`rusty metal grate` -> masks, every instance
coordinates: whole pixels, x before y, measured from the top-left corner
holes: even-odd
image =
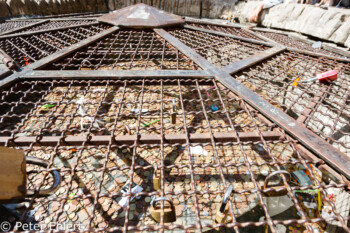
[[[268,32],[260,31],[253,31],[273,40],[283,45],[288,47],[306,51],[310,51],[310,52],[323,54],[336,57],[344,58],[350,58],[343,55],[326,50],[322,48],[316,49],[318,48],[313,48],[312,45],[290,37],[288,35],[284,35],[279,33]]]
[[[123,29],[77,52],[51,65],[53,66],[46,69],[73,70],[144,70],[148,69],[157,70],[161,70],[165,69],[172,70],[195,70],[199,69],[197,65],[176,49],[168,42],[151,30]]]
[[[193,49],[212,63],[219,67],[222,67],[238,61],[253,55],[260,51],[267,49],[267,47],[263,45],[259,45],[241,41],[237,40],[227,37],[220,36],[198,31],[187,29],[182,29],[178,29],[168,30],[169,33],[177,38],[182,42],[188,46]]]
[[[349,121],[350,111],[349,107],[350,83],[350,67],[348,63],[344,63],[320,57],[309,56],[291,52],[284,52],[264,62],[234,76],[238,80],[246,85],[254,91],[305,125],[310,129],[325,139],[331,144],[338,148],[350,157],[350,126]],[[328,85],[316,82],[309,84],[301,84],[295,87],[293,83],[298,77],[302,80],[306,80],[315,76],[315,74],[325,72],[336,68],[339,72],[339,78],[334,82]]]
[[[45,23],[34,26],[20,31],[15,32],[17,33],[21,33],[26,32],[43,30],[48,29],[62,28],[66,27],[73,26],[83,25],[95,22],[95,20],[64,20],[58,21],[60,20],[56,20],[52,21],[46,22]]]
[[[257,41],[262,41],[262,39],[247,31],[243,29],[235,27],[225,26],[214,25],[206,24],[192,23],[188,23],[188,25],[204,29],[206,29],[221,32],[238,36],[245,38],[259,40]]]
[[[100,24],[95,26],[83,26],[75,28],[67,29],[63,29],[55,31],[41,33],[29,35],[21,35],[13,37],[9,36],[5,38],[0,39],[0,48],[13,59],[21,66],[25,66],[30,64],[40,59],[56,52],[62,49],[78,42],[96,34],[110,27],[107,25]]]
[[[11,137],[0,136],[1,143],[25,151],[26,155],[48,160],[51,164],[46,169],[30,166],[29,187],[49,187],[53,179],[48,171],[59,171],[63,179],[58,190],[48,198],[34,196],[27,199],[29,205],[22,210],[22,221],[36,221],[44,230],[49,228],[49,222],[79,224],[80,229],[98,229],[102,231],[145,230],[168,229],[174,231],[192,230],[206,231],[213,228],[213,218],[221,203],[227,185],[232,184],[234,189],[229,206],[233,221],[223,225],[240,232],[275,230],[277,224],[283,224],[290,229],[312,230],[331,222],[346,229],[347,214],[343,220],[335,209],[334,199],[328,199],[330,190],[336,186],[341,189],[347,185],[339,180],[337,184],[327,182],[328,176],[321,175],[317,161],[309,161],[303,158],[305,150],[299,149],[299,145],[275,125],[270,123],[262,129],[261,124],[267,121],[242,100],[213,79],[201,80],[172,79],[168,80],[140,79],[136,80],[101,80],[21,81],[9,87],[8,91],[2,93],[3,104],[11,106],[16,98],[20,99],[20,105],[11,107],[1,115],[1,126],[13,129]],[[269,213],[269,205],[263,195],[274,188],[261,189],[267,175],[282,169],[292,172],[305,167],[313,182],[311,186],[284,186],[293,201],[291,210],[281,219],[273,218]],[[148,215],[152,197],[167,197],[174,202],[177,219],[174,223],[157,224]],[[307,209],[294,190],[310,189],[321,189],[321,197],[325,206],[329,206],[329,218],[323,218]],[[71,136],[82,133],[74,118],[82,114],[77,105],[67,106],[66,100],[78,102],[84,96],[86,112],[84,123],[84,135],[71,141]],[[29,137],[27,125],[34,116],[41,124],[40,137]],[[156,163],[160,171],[162,183],[160,191],[153,190],[152,176]],[[169,127],[169,112],[175,97],[177,122],[176,127]],[[110,115],[111,128],[107,130],[93,126],[100,120],[106,121],[104,114]],[[20,111],[27,116],[16,115],[23,121],[17,123],[7,120],[13,111]],[[56,105],[42,113],[40,106],[52,103]],[[216,121],[225,121],[226,127],[217,127]],[[135,184],[142,188],[142,192],[133,193]],[[62,124],[66,126],[60,130],[51,128]],[[150,127],[142,124],[159,120]],[[217,111],[210,110],[213,104],[218,107]],[[130,136],[123,126],[130,128]],[[33,104],[34,96],[40,101]],[[64,109],[71,109],[71,115]],[[136,112],[132,109],[143,109]]]
[[[1,92],[1,106],[0,121],[4,123],[0,127],[0,136],[36,136],[40,135],[57,136],[64,132],[68,135],[82,136],[89,132],[95,135],[104,134],[110,134],[113,130],[115,135],[123,135],[125,130],[123,126],[127,126],[132,134],[136,134],[138,122],[147,123],[158,119],[161,112],[161,103],[167,111],[163,113],[165,119],[163,132],[167,134],[185,133],[184,129],[184,122],[181,117],[182,111],[177,112],[177,125],[170,123],[169,111],[175,101],[176,108],[181,108],[180,103],[185,103],[184,108],[189,133],[208,133],[209,131],[204,112],[200,104],[201,102],[198,98],[197,88],[193,86],[195,82],[191,80],[181,80],[182,102],[178,93],[177,80],[166,80],[167,88],[163,90],[164,101],[160,101],[160,81],[155,80],[147,81],[143,89],[141,80],[122,81],[118,80],[103,81],[93,80],[70,81],[62,80],[24,81],[13,86],[9,91],[5,90]],[[213,132],[225,133],[232,132],[229,120],[233,122],[235,127],[241,131],[249,132],[253,130],[256,123],[262,131],[272,128],[265,123],[254,119],[241,108],[232,97],[221,98],[226,105],[231,116],[227,119],[223,109],[212,111],[211,106],[220,106],[220,101],[213,86],[201,86],[200,90],[203,94],[212,96],[205,100],[208,119],[211,123]],[[160,134],[160,121],[148,127],[142,127],[138,132],[142,134]],[[137,109],[140,109],[139,102],[142,97],[144,112],[139,121]],[[42,109],[42,105],[55,105],[51,109]],[[255,111],[251,110],[254,118],[259,114]],[[212,81],[206,81],[207,85],[213,85]],[[90,125],[89,119],[94,119],[94,123]],[[123,108],[117,113],[120,104]],[[83,111],[85,115],[81,116]]]
[[[89,19],[78,21],[85,24],[69,28],[74,18],[59,18],[30,29],[25,32],[0,36],[0,46],[5,53],[1,60],[4,64],[13,58],[21,66],[31,65],[23,69],[0,71],[0,90],[0,146],[10,147],[25,151],[26,156],[45,160],[46,166],[27,164],[28,190],[36,190],[19,201],[19,205],[0,204],[0,221],[36,223],[41,231],[151,232],[155,231],[184,232],[281,232],[285,227],[287,232],[349,232],[350,208],[350,159],[334,147],[348,154],[348,127],[349,63],[336,61],[321,55],[317,57],[253,38],[248,31],[237,28],[202,25],[198,28],[186,25],[178,28],[129,28],[90,23]],[[164,215],[158,222],[150,217],[151,200],[167,197],[174,205],[176,221],[166,223]],[[334,68],[339,70],[340,76],[337,81],[329,85],[290,85],[297,77],[305,79]],[[228,202],[228,219],[217,225],[214,221],[231,184],[233,189]],[[131,20],[121,19],[131,26],[146,24],[144,14],[133,15]],[[55,183],[55,175],[60,174],[61,179],[57,188],[44,197],[38,193]],[[160,13],[153,9],[149,17],[159,22]],[[37,232],[37,228],[26,229],[19,227],[12,231]],[[155,188],[154,177],[160,175],[160,188]],[[283,196],[276,199],[267,195],[276,193]],[[119,15],[111,15],[111,22],[115,22]],[[143,4],[134,8],[142,12]],[[264,188],[264,184],[269,177],[271,182]],[[160,208],[164,210],[166,202],[161,202]],[[62,15],[57,17],[67,17],[79,15]],[[48,30],[41,33],[32,30]]]
[[[26,26],[27,25],[34,23],[36,21],[5,21],[0,23],[0,33],[3,33],[11,30],[14,29]]]

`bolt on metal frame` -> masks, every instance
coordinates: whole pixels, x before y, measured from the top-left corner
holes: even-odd
[[[236,232],[243,232],[252,228],[267,227],[272,232],[276,232],[276,224],[292,225],[301,223],[308,231],[313,232],[313,224],[318,222],[337,223],[343,230],[348,231],[347,222],[350,218],[348,214],[340,214],[332,201],[327,198],[326,189],[332,187],[347,189],[350,176],[349,158],[283,111],[273,105],[267,100],[240,83],[239,74],[254,70],[255,64],[280,56],[313,57],[309,55],[292,52],[287,48],[252,38],[246,38],[250,34],[228,35],[229,31],[219,32],[187,26],[173,29],[124,29],[109,26],[74,43],[62,47],[39,58],[33,58],[30,64],[23,64],[21,56],[25,54],[35,56],[42,45],[37,46],[20,35],[1,37],[0,41],[8,41],[13,37],[20,50],[12,54],[1,47],[9,55],[23,67],[1,80],[0,145],[22,149],[29,156],[34,156],[48,160],[50,165],[45,169],[31,168],[30,183],[39,189],[48,186],[53,181],[48,172],[54,170],[59,171],[63,179],[60,189],[48,198],[34,196],[27,199],[30,204],[20,220],[26,222],[30,210],[36,209],[35,218],[41,222],[49,221],[56,222],[81,222],[85,230],[118,231],[192,230],[205,231],[218,227],[231,228]],[[309,172],[313,186],[291,186],[284,175],[280,175],[285,186],[280,190],[286,190],[300,216],[283,220],[274,219],[269,213],[266,201],[263,196],[273,188],[262,189],[265,174],[292,168],[302,166]],[[319,189],[322,194],[322,201],[331,207],[331,217],[308,216],[293,190]],[[158,225],[147,214],[152,196],[169,197],[175,202],[177,216],[182,222],[164,223],[164,217]],[[235,187],[229,204],[232,221],[216,225],[212,221],[225,190],[231,182]],[[152,174],[157,163],[161,176],[161,190],[152,190]],[[265,219],[247,219],[241,215],[257,206]],[[335,179],[337,183],[325,183],[316,176],[312,167],[316,167],[326,175]],[[176,125],[169,123],[169,111],[174,100],[176,104]],[[193,147],[202,146],[209,155],[193,153]],[[136,194],[132,192],[133,183],[143,187],[143,191]],[[41,107],[46,104],[53,104],[54,108],[45,112]],[[126,208],[122,208],[118,203],[122,197],[126,197]],[[42,32],[34,32],[27,37],[42,37]],[[129,184],[125,193],[119,192],[125,183]],[[20,48],[24,45],[32,46],[27,52]],[[320,96],[316,103],[322,105],[324,97]],[[64,33],[65,28],[57,28],[53,31]],[[52,46],[51,42],[45,42],[44,46]],[[325,54],[320,60],[329,60]],[[150,122],[155,122],[148,126],[143,125]],[[142,217],[135,213],[145,213]]]

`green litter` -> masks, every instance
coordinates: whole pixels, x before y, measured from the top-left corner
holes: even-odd
[[[68,197],[70,198],[67,200],[67,203],[69,203],[73,200],[70,200],[77,194],[73,193],[70,193]]]
[[[158,120],[155,120],[151,122],[143,124],[144,127],[146,127],[158,122],[159,122],[159,118]]]
[[[41,109],[49,109],[55,107],[55,104],[46,104],[42,106],[41,105]]]

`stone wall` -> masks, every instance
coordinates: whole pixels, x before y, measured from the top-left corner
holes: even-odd
[[[260,18],[259,23],[264,26],[274,28],[293,31],[325,40],[331,41],[345,46],[350,47],[350,9],[340,9],[331,7],[327,10],[317,7],[309,5],[293,4],[281,4],[264,11]],[[233,19],[241,23],[246,23],[250,15],[259,2],[255,1],[245,3],[241,2],[236,5],[232,12]]]
[[[202,2],[202,16],[209,18],[217,18],[232,10],[233,7],[236,0],[0,0],[0,18],[4,17],[24,15],[44,15],[63,14],[89,12],[98,12],[118,9],[137,3],[144,3],[165,10],[165,11],[181,15],[197,17],[200,16],[200,7]]]
[[[179,15],[196,17],[200,16],[200,7],[202,3],[202,16],[206,18],[219,18],[228,19],[232,15],[233,19],[241,23],[246,23],[248,18],[254,9],[260,2],[256,1],[240,2],[236,3],[237,0],[0,0],[0,17],[6,17],[24,15],[47,15],[90,12],[98,12],[119,9],[137,3],[144,3]],[[309,5],[291,4],[280,4],[264,11],[260,18],[260,23],[266,27],[295,31],[303,34],[330,41],[346,46],[350,48],[350,10],[334,8],[330,8],[326,10]]]

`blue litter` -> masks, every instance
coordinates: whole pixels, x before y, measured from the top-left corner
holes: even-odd
[[[212,107],[211,105],[211,110],[213,111],[217,111],[218,109],[218,107],[213,105]]]

